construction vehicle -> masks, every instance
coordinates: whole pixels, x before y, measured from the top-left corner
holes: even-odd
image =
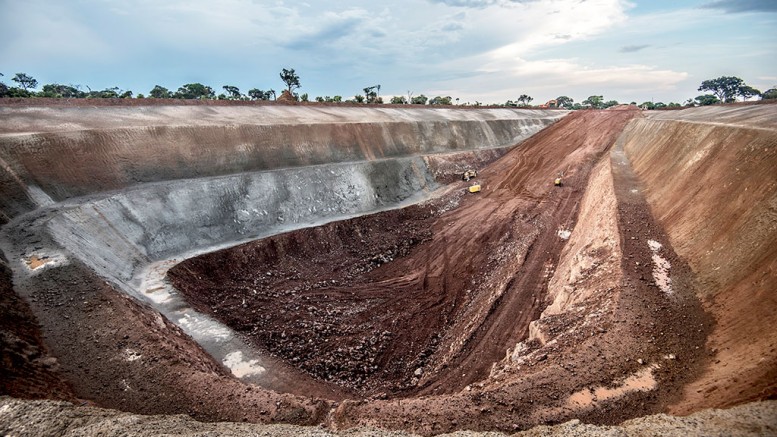
[[[465,181],[469,181],[471,179],[477,176],[477,174],[476,170],[472,169],[471,169],[464,171],[462,179]]]
[[[481,191],[481,186],[478,184],[477,184],[469,187],[468,190],[471,193],[477,193]]]
[[[557,178],[554,181],[554,186],[558,187],[562,187],[563,185],[562,179],[568,168],[563,171],[559,173],[558,174]]]

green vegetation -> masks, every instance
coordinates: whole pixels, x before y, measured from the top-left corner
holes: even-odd
[[[156,85],[149,93],[149,97],[154,98],[170,98],[172,97],[172,93],[166,88],[159,85]]]
[[[437,96],[433,98],[429,101],[430,106],[431,105],[452,105],[452,99],[449,95],[445,97]]]
[[[410,103],[413,104],[424,105],[427,103],[428,99],[425,95],[421,94],[421,95],[413,97],[411,99]]]
[[[534,100],[533,98],[526,94],[521,94],[518,99],[518,106],[524,107],[528,107],[529,106],[530,102]]]
[[[718,78],[703,81],[697,91],[710,91],[721,101],[726,103],[735,102],[737,97],[741,97],[746,100],[756,95],[760,95],[760,91],[745,84],[741,78],[735,77],[723,76]]]
[[[567,96],[562,95],[556,98],[557,103],[558,107],[568,109],[572,109],[572,108],[574,101],[573,99]]]
[[[288,93],[293,95],[294,90],[300,87],[300,79],[293,68],[289,69],[283,68],[280,74],[281,80],[286,84]]]
[[[215,93],[211,87],[198,83],[192,83],[190,84],[186,84],[180,87],[173,96],[174,98],[185,99],[212,99],[215,97]]]
[[[363,89],[365,96],[364,102],[372,104],[382,104],[383,102],[382,98],[379,95],[380,90],[381,86],[379,85],[375,85],[373,86],[367,87]]]
[[[687,100],[682,104],[647,101],[639,105],[642,109],[650,110],[712,105],[756,98],[767,100],[777,99],[777,85],[762,93],[737,77],[723,76],[715,79],[704,80],[697,90],[709,92]],[[10,79],[16,86],[10,86],[0,80],[0,98],[33,98],[37,97],[54,98],[133,98],[133,92],[116,87],[94,90],[85,85],[87,91],[83,91],[80,85],[53,83],[45,84],[37,91],[39,83],[34,77],[25,73],[17,73]],[[174,92],[160,85],[156,85],[146,95],[139,93],[134,98],[170,99],[231,100],[241,100],[268,101],[277,99],[276,91],[272,89],[264,90],[254,87],[244,95],[236,85],[222,85],[224,92],[216,95],[214,89],[201,83],[189,83],[181,86]],[[311,101],[326,103],[340,103],[344,101],[341,95],[311,98],[307,92],[299,95],[293,91],[300,88],[300,77],[293,68],[283,68],[279,75],[285,89],[284,94],[288,93],[294,100],[306,102]],[[603,95],[591,95],[580,103],[576,103],[570,96],[562,95],[555,98],[557,107],[569,110],[592,109],[605,109],[621,104],[616,100],[604,100]],[[451,96],[436,96],[430,99],[423,94],[415,96],[409,90],[406,96],[396,95],[389,98],[390,104],[441,105],[459,105],[459,99]],[[360,104],[384,104],[384,99],[380,96],[381,84],[363,88],[364,94],[359,94],[344,102]],[[515,100],[509,100],[504,103],[490,104],[485,106],[520,107],[532,107],[531,102],[535,99],[527,94],[522,94]],[[484,104],[476,100],[474,103],[466,102],[461,105],[479,107]],[[533,106],[543,108],[549,107],[543,104]]]
[[[603,96],[592,95],[582,102],[582,104],[588,107],[595,109],[601,109],[603,106]]]

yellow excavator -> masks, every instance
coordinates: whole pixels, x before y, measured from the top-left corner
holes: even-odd
[[[563,185],[562,179],[564,175],[565,171],[559,173],[557,178],[554,181],[554,186],[558,187],[562,187]]]

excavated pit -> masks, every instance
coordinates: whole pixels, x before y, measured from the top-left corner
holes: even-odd
[[[662,411],[683,413],[775,397],[775,338],[768,334],[776,319],[775,285],[777,105],[689,109],[644,115],[633,108],[574,112],[485,109],[348,108],[280,106],[2,107],[0,202],[5,219],[0,244],[13,274],[12,291],[26,300],[44,338],[24,337],[37,350],[4,394],[41,397],[40,380],[59,381],[50,397],[86,399],[100,406],[147,414],[186,413],[198,419],[328,425],[332,430],[369,425],[429,435],[458,429],[511,431],[575,418],[603,425]],[[456,175],[472,166],[483,191],[470,195]],[[29,350],[5,341],[3,350]],[[553,178],[563,174],[563,187],[553,187]]]

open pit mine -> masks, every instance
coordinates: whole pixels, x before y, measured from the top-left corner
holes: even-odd
[[[0,351],[0,435],[357,435],[434,435],[459,431],[538,435],[612,435],[777,434],[777,132],[777,104],[727,105],[643,113],[634,107],[576,111],[503,108],[188,103],[168,102],[9,100],[0,102]]]

